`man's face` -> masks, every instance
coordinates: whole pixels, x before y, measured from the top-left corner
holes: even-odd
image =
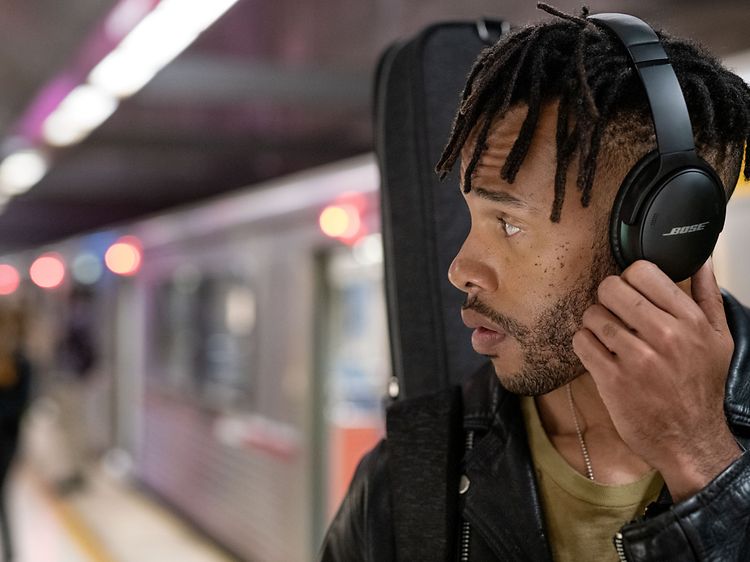
[[[513,184],[500,180],[500,171],[514,143],[527,112],[526,106],[517,106],[494,123],[484,152],[474,172],[471,191],[464,196],[471,215],[471,230],[449,270],[450,281],[468,295],[462,315],[466,324],[473,328],[472,345],[477,352],[489,357],[503,386],[512,392],[525,395],[544,394],[569,382],[584,370],[572,349],[572,336],[579,327],[582,314],[595,301],[598,284],[605,276],[618,272],[608,245],[607,224],[618,178],[597,178],[590,207],[583,209],[575,183],[576,165],[571,165],[566,183],[567,191],[560,222],[552,223],[549,218],[553,202],[556,161],[556,104],[543,105],[531,146]],[[462,172],[471,159],[475,143],[472,135],[462,152]]]

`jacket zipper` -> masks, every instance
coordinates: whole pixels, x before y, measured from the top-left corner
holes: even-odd
[[[462,523],[461,539],[460,562],[469,562],[469,546],[471,530],[469,521],[464,520]]]
[[[471,527],[470,522],[466,520],[462,520],[461,537],[461,542],[459,556],[460,562],[469,562],[470,558],[470,549]],[[469,451],[473,448],[474,440],[474,430],[469,430],[466,435],[465,450]]]
[[[461,535],[459,558],[460,562],[470,562],[470,549],[471,525],[469,521],[462,520]],[[614,538],[614,542],[619,561],[622,562],[628,562],[624,547],[624,538],[622,532],[617,532]],[[473,449],[474,439],[474,431],[468,431],[466,435],[465,450],[469,451]]]
[[[627,562],[627,558],[625,553],[623,541],[623,533],[619,532],[615,534],[614,540],[615,546],[620,562]]]

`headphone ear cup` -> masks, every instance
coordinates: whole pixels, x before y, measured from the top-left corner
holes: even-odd
[[[621,235],[623,227],[622,213],[623,207],[630,207],[633,199],[638,197],[642,190],[653,178],[658,171],[659,161],[659,152],[655,150],[643,156],[628,172],[622,182],[614,201],[610,219],[610,245],[617,264],[623,270],[643,256],[637,255],[623,245]]]
[[[664,168],[662,156],[654,151],[642,158],[627,174],[614,201],[610,223],[610,241],[613,254],[619,267],[623,270],[637,260],[643,259],[654,263],[673,280],[680,281],[693,275],[711,254],[725,221],[726,195],[721,179],[706,162],[695,156],[684,163],[680,162]]]

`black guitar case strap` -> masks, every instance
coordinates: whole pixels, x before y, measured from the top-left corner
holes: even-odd
[[[447,279],[447,270],[469,230],[469,217],[459,190],[457,170],[441,183],[433,170],[447,140],[464,84],[473,62],[482,49],[495,42],[506,27],[499,21],[434,24],[411,40],[391,46],[380,59],[375,84],[375,120],[376,146],[381,176],[381,204],[389,325],[393,372],[398,378],[402,397],[413,397],[460,383],[464,375],[476,371],[484,360],[471,349],[469,331],[462,323],[459,313],[464,297]]]
[[[463,451],[461,391],[460,387],[452,387],[433,394],[396,402],[389,409],[387,415],[387,428],[388,474],[391,481],[394,537],[398,562],[408,562],[423,560],[441,562],[455,559],[458,516],[458,472]]]

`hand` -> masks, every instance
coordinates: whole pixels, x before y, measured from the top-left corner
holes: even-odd
[[[692,278],[692,299],[654,264],[644,261],[635,262],[620,275],[604,278],[598,289],[598,303],[588,308],[584,314],[581,328],[573,337],[574,351],[592,376],[618,433],[632,451],[661,473],[676,502],[696,492],[742,454],[727,425],[724,410],[725,385],[734,346],[727,324],[721,295],[709,260]]]

